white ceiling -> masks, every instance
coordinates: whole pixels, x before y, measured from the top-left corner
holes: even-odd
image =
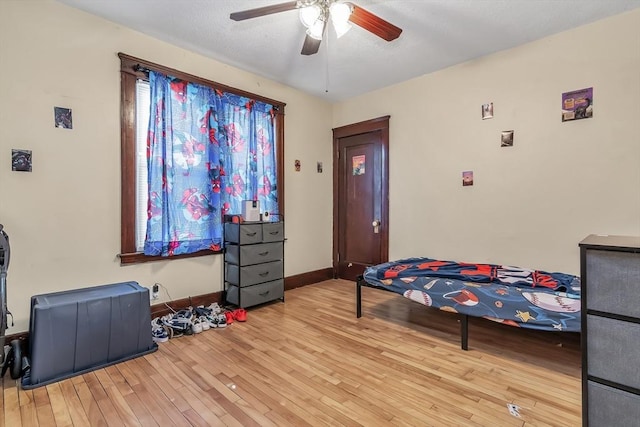
[[[404,30],[398,39],[389,43],[357,26],[338,40],[330,27],[317,55],[303,56],[300,52],[305,34],[296,9],[239,22],[229,20],[229,13],[285,2],[287,0],[57,0],[62,3],[102,17],[156,38],[332,101],[338,101],[537,39],[607,17],[640,7],[640,0],[351,0],[356,4]],[[170,64],[176,69],[180,64]]]

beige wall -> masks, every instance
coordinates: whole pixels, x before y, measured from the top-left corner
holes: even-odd
[[[390,114],[390,259],[418,256],[480,262],[493,262],[579,274],[579,241],[590,233],[640,235],[640,9],[516,48],[456,66],[346,101],[333,107],[333,127]],[[560,121],[561,93],[594,86],[594,118],[564,123]],[[515,142],[512,148],[500,148],[500,135],[502,130],[515,130]],[[481,103],[494,102],[495,118],[481,121]],[[461,171],[474,170],[475,185],[471,187],[461,187]]]
[[[287,103],[285,164],[286,276],[331,267],[332,220],[331,128],[391,114],[390,185],[390,257],[425,256],[472,261],[487,261],[578,273],[578,242],[589,233],[640,234],[640,11],[632,12],[333,105],[295,90],[137,33],[49,0],[0,0],[0,221],[11,235],[12,254],[7,300],[17,322],[8,334],[28,330],[29,298],[36,294],[133,279],[148,287],[160,281],[174,299],[221,290],[221,256],[215,256],[121,267],[116,257],[120,246],[119,51]],[[560,93],[593,85],[596,117],[564,124],[560,122]],[[33,173],[10,172],[11,148],[31,149],[34,153]],[[53,128],[53,106],[73,108],[74,130]],[[500,149],[500,131],[515,129],[515,147]],[[494,101],[495,119],[481,121],[480,104]],[[474,170],[475,186],[462,188],[461,171]],[[324,174],[315,173],[316,161],[324,162]],[[302,161],[302,172],[294,172],[293,160]]]
[[[121,267],[116,256],[120,247],[120,80],[118,51],[287,103],[285,124],[285,217],[286,221],[285,272],[287,276],[329,267],[331,263],[332,198],[331,151],[331,104],[293,89],[173,46],[49,0],[2,0],[0,5],[0,221],[10,235],[12,254],[8,280],[8,304],[15,317],[15,326],[6,332],[10,334],[28,330],[30,296],[37,294],[129,280],[148,286],[158,281],[167,288],[172,300],[222,290],[221,255]],[[33,150],[33,173],[11,172],[10,157],[12,148]],[[56,129],[53,125],[53,106],[73,109],[73,130]],[[315,172],[316,161],[324,161],[325,171],[322,175]],[[303,170],[295,174],[293,166],[294,159],[302,160]],[[161,291],[162,300],[170,299]]]

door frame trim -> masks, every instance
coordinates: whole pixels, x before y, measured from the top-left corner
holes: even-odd
[[[388,261],[389,243],[389,162],[388,158],[389,144],[389,122],[390,116],[389,115],[335,128],[333,129],[333,276],[337,279],[338,269],[339,227],[339,200],[338,196],[339,184],[339,139],[346,137],[378,131],[381,131],[382,159],[382,170],[381,185],[382,193],[381,220],[382,224],[380,228],[381,238],[381,253],[380,259],[384,262]]]

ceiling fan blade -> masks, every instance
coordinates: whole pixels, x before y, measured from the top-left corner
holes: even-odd
[[[230,18],[235,21],[240,21],[276,13],[278,13],[298,8],[297,7],[297,1],[289,1],[289,2],[272,5],[233,13],[230,14]]]
[[[309,36],[310,35],[306,35],[302,49],[301,54],[304,55],[311,55],[316,54],[319,50],[320,45],[322,40],[318,40]]]
[[[351,22],[380,37],[387,41],[391,41],[399,37],[403,30],[372,13],[352,3],[348,3],[352,6],[352,13],[349,19]]]

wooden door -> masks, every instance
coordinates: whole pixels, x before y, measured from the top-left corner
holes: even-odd
[[[374,265],[388,260],[388,143],[389,135],[388,128],[389,116],[334,129],[334,263],[334,276],[349,280],[355,280],[368,265]]]

